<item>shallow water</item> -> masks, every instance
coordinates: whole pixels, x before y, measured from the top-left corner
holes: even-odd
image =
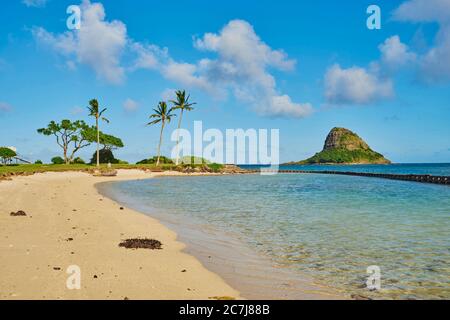
[[[372,164],[350,165],[286,165],[280,166],[280,170],[294,170],[317,171],[343,171],[354,172],[375,173],[398,174],[436,175],[437,176],[450,176],[450,163],[438,163],[420,164],[409,163],[405,164],[396,164],[382,165]],[[251,165],[242,165],[241,168],[257,169],[265,166]]]
[[[164,216],[174,221],[219,230],[232,235],[247,245],[260,255],[265,256],[295,272],[309,275],[320,283],[346,293],[382,298],[405,299],[450,298],[450,188],[446,186],[360,177],[307,174],[280,174],[273,176],[248,175],[236,176],[168,177],[154,179],[113,183],[108,185],[109,191],[117,200],[136,204],[141,211]],[[369,291],[365,284],[368,276],[366,269],[373,264],[381,268],[381,291]]]

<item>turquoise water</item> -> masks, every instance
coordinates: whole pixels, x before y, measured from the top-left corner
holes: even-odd
[[[372,165],[286,165],[280,166],[280,170],[294,170],[317,171],[345,171],[354,172],[377,173],[402,174],[434,175],[439,176],[450,176],[450,163],[441,163],[420,164],[408,163],[408,164]],[[265,166],[249,165],[243,165],[242,168],[257,169]]]
[[[114,183],[108,186],[115,199],[138,204],[140,209],[150,213],[160,214],[192,224],[206,225],[232,234],[262,255],[266,256],[296,272],[310,275],[319,283],[336,288],[347,294],[359,294],[376,298],[409,299],[450,299],[450,188],[446,186],[360,177],[307,174],[280,174],[273,176],[247,175],[233,176],[173,177]],[[365,285],[367,277],[366,268],[375,264],[381,268],[381,291],[369,291]]]

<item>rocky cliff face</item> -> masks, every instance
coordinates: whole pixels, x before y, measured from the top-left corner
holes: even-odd
[[[328,135],[325,141],[323,150],[310,158],[299,162],[289,163],[292,164],[359,164],[386,164],[391,162],[383,156],[383,155],[372,150],[367,143],[362,140],[356,133],[344,128],[333,128]]]
[[[355,150],[362,149],[366,150],[370,149],[368,145],[356,134],[349,130],[344,128],[333,128],[328,135],[325,141],[323,150],[327,150],[335,148],[338,149]]]

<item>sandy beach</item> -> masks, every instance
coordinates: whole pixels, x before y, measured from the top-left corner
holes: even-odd
[[[47,173],[14,178],[13,180],[0,182],[0,201],[1,205],[0,224],[0,299],[209,299],[220,297],[240,298],[239,292],[229,286],[221,277],[209,271],[194,257],[183,252],[184,244],[176,240],[177,235],[156,220],[127,208],[121,208],[119,204],[100,195],[95,188],[95,183],[133,179],[147,179],[155,176],[175,173],[148,173],[137,170],[119,170],[117,177],[96,177],[81,172]],[[136,237],[157,239],[163,243],[162,250],[126,249],[118,246],[122,240]],[[79,266],[81,271],[81,288],[69,290],[66,285],[68,277],[67,268],[73,265]],[[9,213],[24,210],[28,216],[13,217]]]

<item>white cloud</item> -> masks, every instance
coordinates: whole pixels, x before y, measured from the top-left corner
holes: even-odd
[[[139,107],[139,103],[132,99],[128,98],[124,101],[123,106],[123,107],[126,112],[135,112]]]
[[[159,71],[162,76],[187,88],[198,88],[219,99],[227,97],[227,92],[232,92],[238,100],[251,103],[257,113],[267,116],[283,116],[302,117],[308,115],[312,109],[310,104],[293,102],[290,97],[278,92],[274,76],[270,73],[270,69],[287,71],[295,69],[296,61],[288,58],[287,54],[281,50],[274,50],[262,41],[248,22],[241,20],[230,21],[219,33],[207,33],[202,37],[194,40],[194,46],[200,50],[216,53],[216,59],[201,59],[194,63],[178,61],[170,57],[168,49],[156,45],[137,42],[128,38],[125,24],[116,20],[109,22],[105,20],[105,11],[102,4],[84,0],[81,5],[82,13],[81,29],[77,31],[69,31],[59,34],[53,34],[42,28],[34,27],[33,33],[38,42],[45,44],[67,59],[66,66],[73,71],[78,64],[84,64],[92,68],[99,77],[113,84],[119,84],[125,79],[125,71],[132,71],[142,69]],[[124,51],[136,57],[126,70],[120,63]]]
[[[0,113],[6,112],[4,113],[12,111],[12,106],[9,104],[5,102],[1,102],[0,100]]]
[[[82,15],[81,26],[80,30],[70,31],[60,34],[55,35],[42,28],[37,27],[33,29],[33,33],[37,41],[48,45],[58,53],[65,56],[70,60],[76,60],[77,63],[88,65],[96,72],[97,76],[113,84],[120,84],[124,79],[124,69],[120,64],[120,58],[127,44],[127,35],[126,26],[121,22],[116,20],[109,22],[105,20],[105,11],[102,3],[92,3],[88,0],[84,0],[81,5]]]
[[[22,3],[23,3],[28,7],[45,7],[46,4],[48,0],[23,0]]]
[[[394,11],[393,16],[396,20],[402,21],[413,22],[433,22],[437,21],[441,23],[446,23],[450,22],[450,1],[446,0],[410,0],[404,2]]]
[[[143,69],[156,70],[160,68],[164,62],[168,59],[168,48],[161,48],[155,45],[151,44],[145,45],[138,42],[130,42],[130,47],[131,51],[135,53],[137,57],[136,58],[130,70]]]
[[[294,117],[299,117],[297,118],[305,117],[309,115],[313,112],[313,106],[309,103],[302,104],[294,103],[288,95],[282,95],[280,96],[273,96],[270,105],[270,109],[266,110],[269,115],[280,116],[290,115]]]
[[[312,111],[311,105],[307,103],[294,103],[289,96],[279,94],[276,87],[276,81],[273,75],[268,72],[270,68],[286,71],[294,69],[296,64],[296,60],[288,59],[287,54],[280,50],[274,50],[262,41],[248,22],[241,20],[231,20],[218,34],[212,33],[206,33],[203,37],[194,39],[194,46],[199,50],[217,53],[217,59],[202,59],[196,65],[173,63],[169,66],[168,78],[178,79],[186,85],[194,85],[223,96],[227,90],[231,89],[237,99],[251,103],[256,112],[265,116],[276,116],[303,117],[309,115]]]
[[[421,77],[423,81],[431,82],[450,81],[450,0],[409,0],[400,5],[393,13],[394,20],[417,23],[426,23],[435,22],[439,24],[439,30],[436,35],[433,47],[429,48],[427,52],[419,57],[418,61],[421,72]]]
[[[199,67],[193,64],[177,62],[171,59],[167,64],[162,67],[161,72],[164,77],[179,83],[187,87],[196,87],[211,93],[215,91],[212,85],[205,76],[198,75]]]
[[[335,104],[367,104],[379,100],[393,96],[392,80],[388,79],[382,79],[375,73],[359,67],[353,67],[346,69],[342,69],[338,63],[329,68],[325,76],[325,96],[328,103]]]
[[[416,54],[409,50],[408,46],[401,42],[400,37],[396,35],[386,39],[378,48],[381,52],[382,56],[381,58],[382,62],[390,68],[397,68],[401,66],[416,61]]]

